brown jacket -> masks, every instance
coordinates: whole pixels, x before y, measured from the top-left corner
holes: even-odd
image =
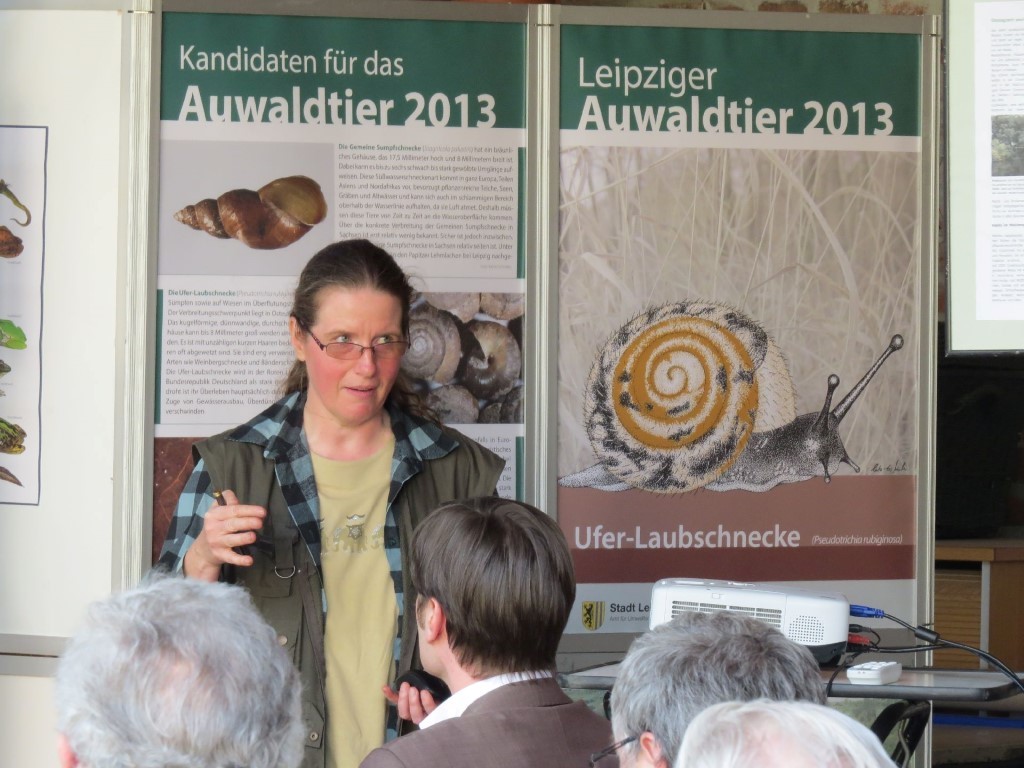
[[[570,700],[553,679],[511,683],[487,694],[469,706],[462,715],[399,738],[372,752],[361,764],[362,768],[588,768],[590,755],[607,747],[613,741],[610,723],[583,703]],[[617,758],[611,757],[601,761],[601,768],[617,768]]]

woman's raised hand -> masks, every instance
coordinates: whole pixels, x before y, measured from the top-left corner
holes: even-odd
[[[266,510],[260,506],[240,504],[233,491],[224,490],[221,497],[224,503],[212,506],[205,515],[202,531],[185,555],[183,567],[187,576],[213,582],[219,578],[221,565],[228,564],[249,568],[253,563],[252,556],[241,553],[235,549],[255,543],[257,536],[256,531],[262,528]]]

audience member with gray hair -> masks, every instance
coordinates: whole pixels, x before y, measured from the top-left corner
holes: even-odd
[[[808,649],[786,638],[781,632],[758,620],[739,613],[724,611],[710,614],[686,613],[636,638],[620,666],[611,697],[612,727],[616,741],[622,743],[618,751],[622,767],[669,768],[689,724],[699,712],[711,705],[727,701],[760,699],[826,701],[818,665]]]
[[[223,768],[230,765],[251,768],[295,768],[303,758],[305,729],[302,724],[298,673],[274,632],[254,608],[247,593],[239,587],[153,573],[136,588],[112,595],[91,605],[83,625],[70,641],[57,666],[55,689],[61,766],[93,768]]]
[[[800,701],[774,701],[762,699],[748,702],[729,702],[711,706],[693,719],[686,731],[674,768],[747,768],[752,765],[761,768],[893,768],[894,764],[877,737],[867,727],[838,711],[822,705]]]

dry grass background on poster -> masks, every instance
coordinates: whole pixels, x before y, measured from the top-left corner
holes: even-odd
[[[916,429],[919,281],[919,159],[916,153],[576,147],[562,151],[559,317],[559,477],[596,463],[582,423],[583,392],[594,357],[610,333],[640,310],[667,302],[699,298],[733,305],[755,319],[773,336],[787,357],[796,392],[798,413],[821,410],[829,374],[841,377],[836,399],[848,393],[897,332],[905,338],[905,347],[890,358],[839,427],[846,449],[863,470],[905,459],[910,473],[917,472]]]

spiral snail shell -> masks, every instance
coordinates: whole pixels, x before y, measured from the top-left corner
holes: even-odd
[[[283,248],[295,242],[326,217],[328,209],[320,185],[309,177],[297,175],[273,180],[258,190],[240,189],[229,190],[214,200],[208,198],[183,208],[174,214],[175,220],[219,239],[235,238],[251,248],[264,250]]]
[[[446,312],[436,309],[427,302],[413,309],[410,315],[409,346],[402,362],[402,368],[409,376],[422,379],[430,379],[439,384],[449,384],[454,377],[462,355],[462,350],[459,330],[452,315]]]
[[[480,310],[480,294],[463,292],[434,292],[422,294],[426,302],[437,309],[445,311],[453,315],[463,323],[467,323],[473,319]]]
[[[780,354],[764,330],[742,313],[725,306],[701,302],[682,302],[654,308],[633,318],[612,335],[593,365],[587,384],[584,421],[594,452],[610,473],[631,486],[666,492],[684,491],[705,485],[730,466],[743,451],[753,432],[792,419],[795,414],[793,389]],[[771,391],[772,410],[759,408],[762,390]],[[768,379],[767,370],[782,367],[782,374]]]
[[[831,400],[840,378],[830,375],[823,411],[796,417],[794,388],[784,359],[777,345],[757,323],[734,308],[708,302],[688,301],[659,306],[636,316],[612,334],[600,352],[588,377],[584,407],[584,424],[599,466],[559,480],[564,487],[592,486],[613,490],[629,487],[664,493],[683,492],[699,488],[765,490],[775,485],[822,474],[827,482],[841,462],[860,470],[847,455],[837,431],[839,423],[887,357],[904,344],[898,334],[869,371],[832,411]]]

